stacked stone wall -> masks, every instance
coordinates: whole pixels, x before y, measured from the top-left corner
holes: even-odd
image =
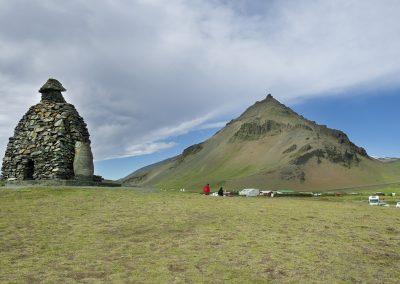
[[[16,179],[20,180],[27,179],[70,179],[74,178],[74,170],[73,166],[75,151],[75,145],[78,141],[90,144],[89,135],[86,124],[73,105],[67,103],[42,100],[42,102],[30,108],[20,121],[15,130],[14,135],[9,141],[3,162],[2,171],[2,175],[4,179]]]

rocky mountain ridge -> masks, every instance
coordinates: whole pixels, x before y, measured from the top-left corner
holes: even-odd
[[[289,187],[299,189],[309,187],[328,188],[380,181],[383,173],[387,176],[394,175],[395,170],[387,169],[391,173],[387,174],[382,162],[369,157],[365,149],[354,144],[344,132],[321,125],[306,119],[278,101],[269,94],[264,100],[257,102],[246,110],[241,116],[231,121],[211,138],[201,143],[189,147],[180,155],[140,170],[123,179],[125,184],[139,186],[174,187],[189,187],[196,188],[205,183],[209,182],[230,187],[245,187],[252,186],[265,187],[272,186],[284,188]]]

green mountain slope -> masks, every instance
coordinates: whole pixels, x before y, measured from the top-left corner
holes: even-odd
[[[201,144],[194,145],[188,148],[180,155],[156,164],[140,169],[122,180],[126,185],[141,186],[149,186],[161,188],[174,188],[199,189],[206,183],[210,183],[213,187],[221,185],[229,189],[238,189],[246,187],[269,188],[281,189],[286,188],[301,190],[326,190],[352,186],[357,186],[396,181],[400,180],[400,164],[396,162],[390,163],[384,163],[369,157],[364,149],[357,146],[350,141],[345,133],[319,125],[302,117],[269,95],[265,100],[256,103],[245,111],[240,117],[230,122],[212,137]]]

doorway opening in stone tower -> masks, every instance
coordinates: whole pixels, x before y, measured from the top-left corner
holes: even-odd
[[[34,172],[34,167],[35,165],[33,160],[31,159],[29,159],[26,165],[24,175],[24,180],[33,180]]]

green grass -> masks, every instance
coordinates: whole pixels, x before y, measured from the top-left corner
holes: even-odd
[[[397,282],[400,277],[400,209],[368,206],[365,197],[355,196],[308,198],[225,198],[207,197],[192,193],[162,192],[152,192],[118,189],[27,189],[13,190],[2,188],[0,192],[0,282],[112,282],[167,283],[200,282],[213,283],[232,282],[236,283],[261,282]],[[400,193],[397,187],[391,190]]]

